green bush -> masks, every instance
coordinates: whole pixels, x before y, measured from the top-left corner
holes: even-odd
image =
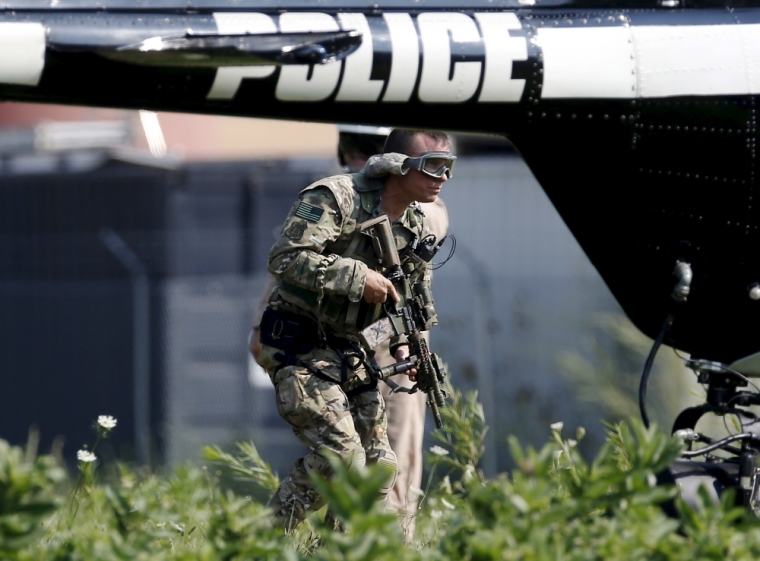
[[[65,477],[65,473],[50,456],[30,458],[25,457],[24,451],[17,447],[12,447],[6,442],[0,439],[0,558],[10,557],[12,553],[32,542],[41,532],[41,525],[45,517],[54,512],[61,502],[59,485]]]
[[[646,429],[639,423],[608,425],[606,443],[591,462],[579,455],[577,443],[585,433],[580,428],[569,438],[563,437],[561,422],[552,426],[549,441],[540,449],[521,446],[515,437],[508,442],[516,467],[512,472],[487,480],[477,468],[486,426],[475,395],[452,392],[451,405],[443,412],[447,429],[436,434],[439,444],[427,458],[440,479],[430,483],[417,516],[417,538],[406,545],[397,516],[384,510],[376,497],[389,476],[379,466],[356,472],[334,461],[335,478],[315,482],[343,530],[339,531],[322,521],[325,512],[316,514],[291,535],[271,526],[268,509],[245,493],[261,489],[272,490],[279,482],[252,444],[241,444],[235,454],[207,447],[205,456],[220,469],[185,465],[163,475],[121,466],[95,470],[95,462],[80,465],[80,478],[65,483],[63,469],[50,457],[29,458],[23,451],[0,440],[0,559],[37,560],[245,560],[394,561],[446,559],[475,561],[494,560],[637,560],[754,559],[760,555],[760,521],[732,505],[731,496],[714,506],[704,494],[698,507],[688,507],[677,498],[675,488],[655,486],[655,475],[679,455],[682,444],[654,428]],[[221,483],[221,469],[230,470],[239,478],[237,494]],[[659,505],[666,499],[674,499],[681,519],[668,519]]]

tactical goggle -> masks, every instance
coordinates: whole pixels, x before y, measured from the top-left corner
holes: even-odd
[[[427,176],[437,179],[441,178],[444,174],[450,179],[453,175],[453,169],[457,157],[448,152],[427,152],[418,157],[408,158],[404,161],[404,167],[415,169]]]

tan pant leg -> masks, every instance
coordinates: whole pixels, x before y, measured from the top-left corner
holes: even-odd
[[[422,451],[425,423],[426,408],[425,404],[426,396],[421,391],[414,394],[398,393],[389,395],[389,388],[381,383],[388,419],[388,436],[391,447],[396,454],[398,465],[398,473],[395,484],[388,496],[388,507],[401,512],[405,515],[402,522],[407,542],[412,540],[415,527],[415,518],[419,495],[415,490],[420,489],[423,469],[423,456]],[[412,385],[404,374],[391,378],[397,383],[408,387]]]

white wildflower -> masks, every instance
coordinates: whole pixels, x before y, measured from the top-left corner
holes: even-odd
[[[115,427],[117,423],[117,419],[112,416],[108,415],[100,415],[97,419],[97,423],[99,427],[100,427],[106,431],[110,431]]]
[[[456,507],[445,499],[443,498],[442,497],[441,502],[443,505],[445,507],[450,510],[456,510]]]
[[[565,424],[561,421],[553,423],[549,426],[552,431],[561,431],[564,425]]]
[[[568,439],[567,443],[569,448],[573,448],[577,446],[577,441],[573,439]]]
[[[432,453],[437,456],[444,456],[449,454],[448,450],[440,446],[436,445],[434,445],[429,449],[431,453]]]
[[[442,511],[438,510],[431,510],[430,514],[431,518],[435,519],[439,519],[441,518],[443,514]]]
[[[561,449],[555,451],[555,458],[558,459],[563,455],[563,450]]]
[[[79,450],[77,453],[77,459],[84,463],[90,463],[95,462],[97,458],[95,454],[87,450]]]
[[[463,483],[467,483],[473,480],[475,476],[475,468],[471,465],[467,465],[462,475],[461,480]]]
[[[440,489],[444,492],[448,494],[453,494],[453,491],[451,483],[450,478],[447,474],[443,479],[440,485]]]

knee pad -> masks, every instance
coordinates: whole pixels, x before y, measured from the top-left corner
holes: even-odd
[[[328,450],[338,457],[350,470],[360,470],[364,468],[367,462],[365,450],[359,445],[343,446],[339,451],[332,448]],[[319,453],[314,453],[307,456],[305,464],[308,472],[318,474],[323,477],[332,477],[332,472],[329,463],[325,457]]]
[[[398,464],[396,455],[392,450],[388,449],[384,451],[383,455],[378,458],[377,464],[391,469],[391,473],[387,484],[380,490],[383,496],[387,495],[394,486],[398,470]]]

